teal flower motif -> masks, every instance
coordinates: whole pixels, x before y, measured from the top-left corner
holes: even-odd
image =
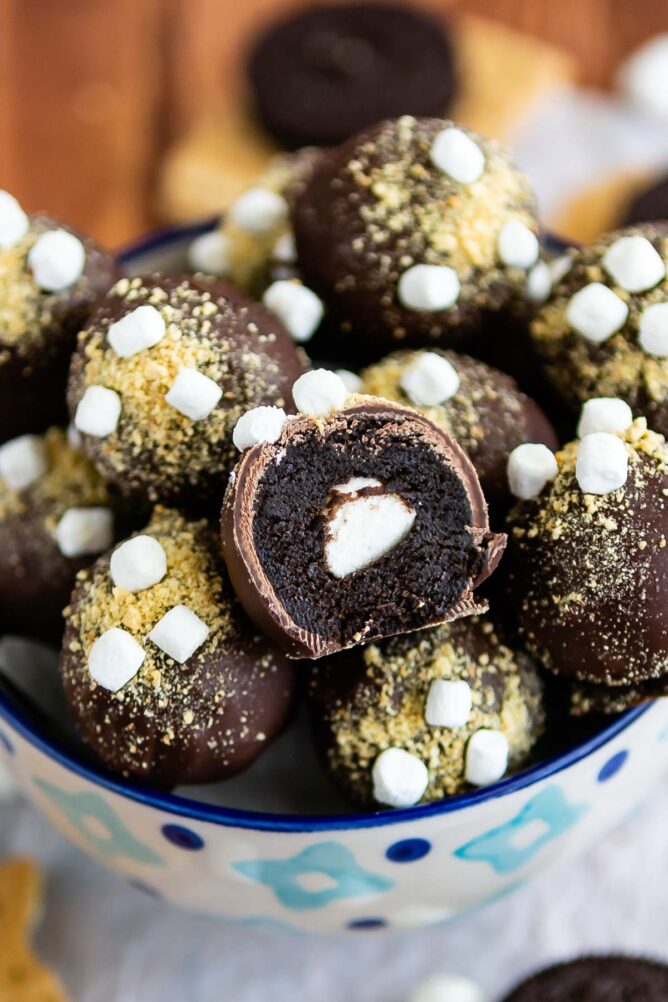
[[[526,804],[515,817],[506,823],[472,840],[456,850],[454,856],[469,861],[486,862],[498,873],[505,874],[513,872],[525,864],[544,846],[565,832],[581,818],[589,808],[587,804],[570,805],[559,786],[551,786],[544,789]]]
[[[351,852],[339,843],[331,841],[311,846],[291,858],[283,860],[245,861],[232,864],[233,869],[249,879],[271,888],[279,902],[286,908],[297,911],[322,908],[335,901],[386,892],[394,886],[394,881],[362,869]]]
[[[45,794],[58,809],[70,825],[80,834],[95,855],[107,858],[120,857],[155,866],[164,866],[164,861],[152,848],[139,841],[125,826],[108,803],[95,792],[68,793],[40,779],[34,778],[34,785]]]

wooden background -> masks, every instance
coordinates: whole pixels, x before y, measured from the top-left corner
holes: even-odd
[[[156,223],[153,196],[157,166],[165,148],[211,100],[233,99],[241,90],[241,67],[247,41],[262,23],[294,4],[293,0],[0,0],[0,187],[14,192],[29,210],[44,208],[115,245]],[[462,8],[496,18],[566,47],[578,57],[582,80],[601,87],[609,84],[618,61],[640,42],[660,30],[668,30],[668,0],[419,0],[420,4],[442,12]]]

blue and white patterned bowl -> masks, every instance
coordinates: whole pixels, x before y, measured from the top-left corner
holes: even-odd
[[[8,695],[0,693],[0,758],[6,758],[22,789],[62,833],[91,856],[156,896],[190,909],[205,912],[237,924],[308,932],[415,927],[437,924],[510,892],[554,861],[564,859],[599,841],[614,824],[626,816],[660,779],[668,765],[668,699],[627,712],[594,737],[559,756],[494,785],[431,805],[375,814],[301,815],[234,809],[141,788],[106,775],[46,735]],[[125,257],[130,270],[179,267],[188,242],[202,228],[164,232]]]

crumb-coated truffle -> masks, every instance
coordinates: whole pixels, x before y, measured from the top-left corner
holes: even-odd
[[[627,956],[609,955],[595,955],[551,966],[526,980],[507,996],[503,1002],[664,1002],[668,995],[668,966],[655,960]]]
[[[648,430],[644,419],[638,419],[621,432],[594,432],[565,447],[556,457],[553,471],[547,469],[509,516],[509,543],[504,568],[507,576],[510,602],[527,648],[555,673],[609,686],[627,686],[668,674],[668,608],[665,601],[668,583],[668,450],[664,438]],[[531,480],[518,480],[531,488]]]
[[[267,311],[238,293],[233,287],[204,276],[172,277],[156,275],[143,278],[121,279],[106,296],[79,337],[78,347],[72,361],[68,397],[72,418],[83,439],[83,448],[104,476],[126,494],[168,503],[203,502],[223,494],[221,486],[236,457],[231,435],[237,419],[247,408],[262,405],[289,406],[291,385],[307,363],[282,326]]]
[[[334,145],[377,121],[405,113],[420,115],[440,115],[449,107],[455,90],[455,67],[447,25],[425,13],[395,3],[352,3],[319,5],[315,8],[293,12],[262,34],[250,55],[248,71],[259,115],[268,131],[286,148]]]
[[[346,395],[345,388],[336,374],[318,370],[300,379],[292,390],[297,406],[311,411],[272,427],[258,444],[249,445],[231,478],[223,506],[222,531],[225,556],[234,587],[250,617],[292,657],[317,658],[360,643],[446,621],[484,609],[473,590],[497,567],[506,539],[490,532],[486,506],[473,465],[455,440],[414,410],[376,398]],[[334,404],[334,390],[342,397]]]
[[[668,223],[668,172],[655,180],[647,187],[635,195],[632,201],[626,208],[623,224],[627,226],[656,222],[663,222]]]
[[[0,442],[28,433],[43,432],[51,425],[63,423],[66,417],[65,392],[69,360],[75,346],[77,334],[86,321],[96,297],[107,291],[119,275],[113,256],[92,240],[72,228],[43,215],[26,216],[7,194],[0,191]],[[10,205],[12,226],[6,226]]]
[[[75,444],[69,444],[64,431],[51,428],[44,436],[21,436],[0,447],[0,630],[60,642],[63,630],[62,611],[68,603],[77,572],[110,546],[123,528],[118,522],[118,506],[96,470]]]
[[[543,727],[542,684],[530,658],[505,646],[492,622],[485,617],[473,617],[410,635],[394,638],[315,664],[309,682],[309,694],[316,738],[332,776],[353,801],[364,806],[380,803],[396,806],[432,801],[461,792],[472,783],[489,783],[524,765]],[[391,766],[383,776],[383,753],[397,748],[426,766],[424,791],[417,797],[418,785],[407,795],[405,804],[392,803],[392,790],[399,791],[401,772],[393,778]],[[482,752],[474,746],[483,733]],[[383,792],[383,777],[390,788]],[[483,776],[481,765],[490,770]]]
[[[400,347],[455,346],[465,341],[487,310],[504,308],[526,284],[528,271],[538,259],[539,247],[533,197],[527,182],[500,145],[445,120],[406,116],[371,127],[337,148],[323,153],[294,201],[293,218],[298,255],[306,283],[325,301],[333,328],[331,358],[366,355],[372,359]]]
[[[593,714],[616,715],[655,699],[668,696],[668,674],[656,678],[642,681],[634,685],[622,686],[608,686],[585,682],[574,682],[570,688],[569,710],[573,717],[582,717]]]
[[[157,508],[147,528],[80,574],[67,615],[60,670],[67,698],[81,736],[111,770],[166,786],[223,780],[250,766],[282,727],[293,703],[294,675],[292,668],[250,624],[232,593],[222,561],[216,531],[205,521],[192,521],[176,510]]]
[[[541,357],[547,377],[563,401],[573,410],[592,397],[616,397],[625,399],[635,413],[646,417],[651,428],[663,434],[668,431],[668,231],[651,224],[608,234],[595,244],[570,252],[571,266],[554,286],[550,297],[533,320],[531,327],[533,342]]]
[[[396,353],[362,372],[362,392],[411,405],[456,439],[472,460],[489,504],[504,506],[509,498],[506,468],[509,454],[518,445],[525,442],[542,443],[552,449],[557,447],[556,435],[546,416],[535,402],[520,391],[511,377],[468,356],[438,349]]]

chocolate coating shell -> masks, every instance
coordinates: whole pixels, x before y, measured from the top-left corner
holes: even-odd
[[[16,248],[0,249],[0,268],[9,276],[9,265],[1,263],[16,252],[21,258],[14,263],[21,269],[8,292],[8,302],[2,303],[3,282],[0,276],[0,443],[27,433],[39,433],[66,420],[65,390],[70,357],[76,345],[76,335],[86,322],[97,298],[107,292],[120,273],[113,256],[79,231],[43,215],[30,216],[30,228],[27,235]],[[84,273],[71,287],[56,293],[41,291],[36,287],[27,264],[27,256],[37,237],[55,229],[63,229],[77,237],[84,245],[86,256]],[[7,330],[16,320],[15,309],[19,283],[29,306],[30,317],[21,336],[8,339]]]
[[[666,174],[638,194],[627,207],[623,221],[624,226],[663,221],[668,222],[668,174]]]
[[[528,979],[506,997],[505,1002],[664,1002],[668,995],[668,966],[657,961],[632,957],[602,955],[583,958],[553,966]]]

